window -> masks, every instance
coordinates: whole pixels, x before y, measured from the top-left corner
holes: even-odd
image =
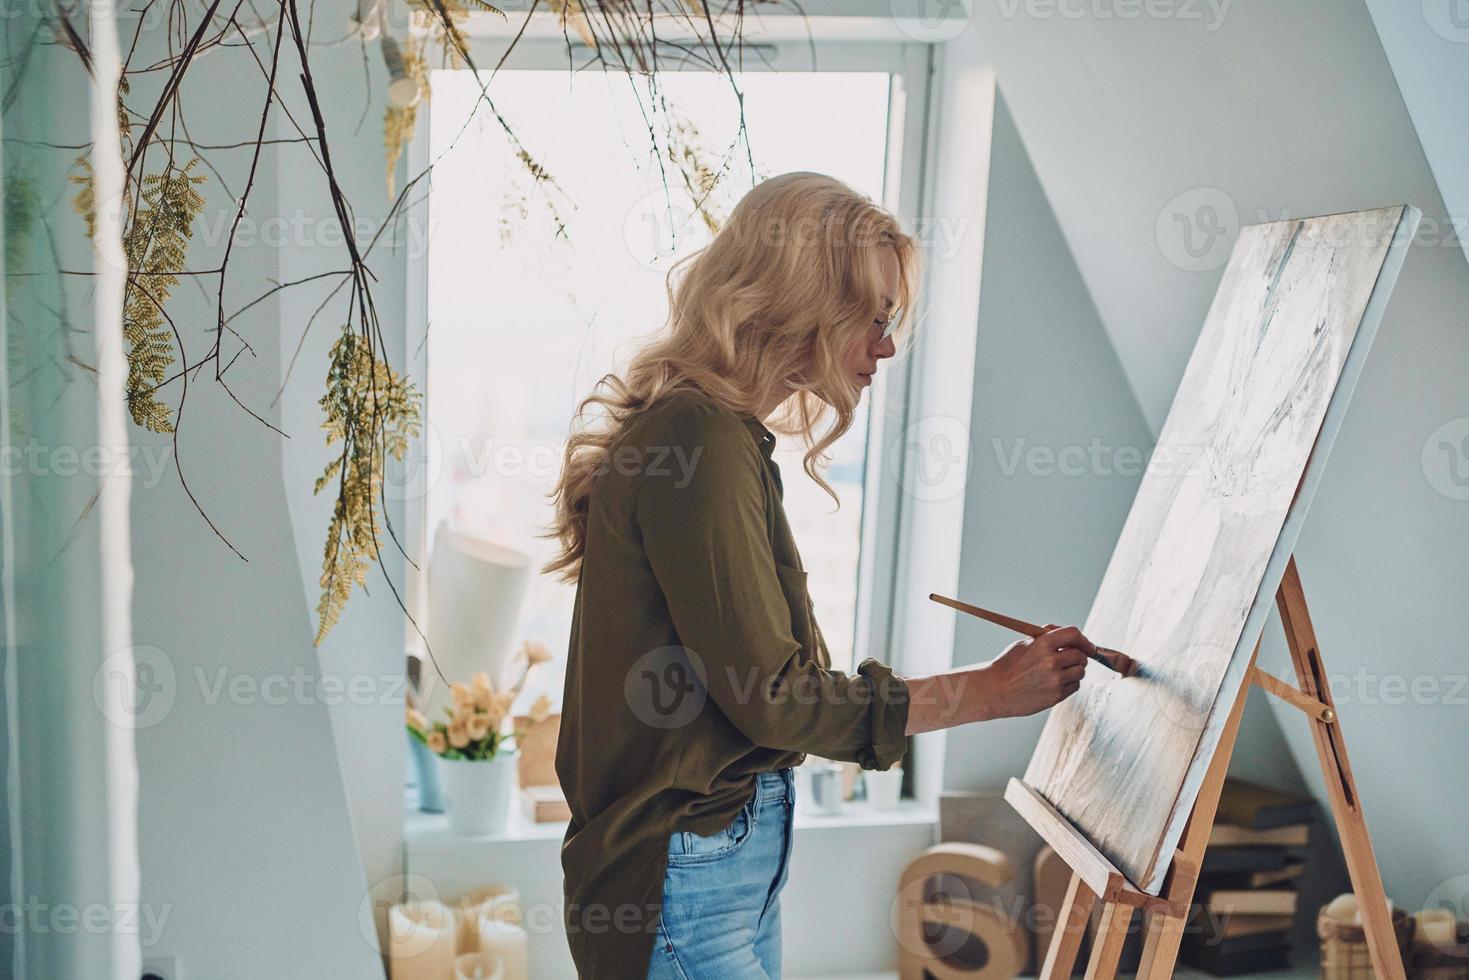
[[[558,471],[566,425],[576,404],[604,374],[621,369],[641,338],[662,326],[667,310],[664,276],[674,260],[705,243],[709,234],[685,198],[662,190],[682,178],[650,152],[643,108],[624,78],[587,70],[572,76],[563,70],[501,70],[492,82],[493,101],[528,153],[552,175],[556,188],[535,183],[492,114],[474,111],[480,87],[469,71],[435,71],[428,134],[428,158],[436,161],[428,210],[426,450],[432,475],[425,503],[426,541],[441,522],[529,553],[538,568],[552,554],[552,542],[537,536],[551,521],[550,489]],[[829,173],[879,201],[888,198],[891,76],[888,71],[746,72],[739,80],[755,173],[761,177],[799,169]],[[854,425],[836,446],[826,477],[841,498],[841,508],[802,472],[798,437],[782,437],[776,457],[784,478],[786,509],[809,574],[813,601],[836,668],[850,670],[854,662],[863,542],[864,484],[869,483],[868,397]],[[737,143],[738,112],[728,79],[692,71],[664,76],[663,94],[709,161],[732,163],[714,208],[724,215],[751,182],[743,144]],[[523,606],[520,634],[545,640],[559,653],[567,647],[574,588],[536,574]],[[549,694],[559,697],[560,678],[547,678]]]

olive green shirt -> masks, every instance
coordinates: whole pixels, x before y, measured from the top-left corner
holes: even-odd
[[[588,502],[585,551],[576,594],[556,766],[572,814],[562,849],[567,937],[579,974],[585,980],[644,978],[657,934],[669,837],[677,829],[710,836],[729,824],[754,791],[756,773],[800,764],[808,753],[885,770],[903,756],[909,708],[908,685],[888,667],[869,657],[850,675],[833,669],[809,599],[804,570],[783,509],[780,470],[771,456],[776,439],[756,417],[739,415],[692,389],[668,394],[630,420],[616,439]]]

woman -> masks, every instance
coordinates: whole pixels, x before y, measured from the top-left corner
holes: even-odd
[[[1019,642],[990,664],[930,677],[902,677],[870,657],[851,675],[833,670],[807,595],[806,575],[782,507],[782,476],[771,456],[777,431],[804,439],[804,471],[830,493],[820,474],[823,453],[851,424],[862,392],[902,338],[916,278],[916,245],[890,214],[833,178],[793,172],[763,182],[746,194],[711,243],[670,274],[670,316],[664,333],[634,356],[623,377],[607,375],[577,411],[596,405],[600,420],[573,428],[556,492],[558,555],[546,568],[578,583],[556,767],[572,813],[562,852],[569,944],[581,977],[760,978],[780,976],[780,902],[792,841],[792,770],[808,753],[885,770],[902,758],[908,735],[972,721],[1041,710],[1077,690],[1090,644],[1073,627]]]

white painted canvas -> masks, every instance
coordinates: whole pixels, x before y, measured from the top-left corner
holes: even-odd
[[[1239,236],[1083,631],[1095,642],[1124,651],[1144,665],[1141,676],[1125,678],[1092,666],[1079,693],[1053,710],[1024,778],[1142,890],[1157,894],[1259,636],[1327,453],[1420,215],[1402,206],[1245,227]]]

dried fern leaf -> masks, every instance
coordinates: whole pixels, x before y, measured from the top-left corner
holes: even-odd
[[[420,429],[420,393],[376,355],[368,341],[348,326],[331,349],[326,392],[319,402],[325,414],[326,445],[342,447],[315,483],[316,494],[335,482],[338,488],[324,550],[316,641],[319,645],[339,619],[355,585],[365,587],[368,566],[378,561],[382,521],[380,502],[386,460],[402,460]]]

